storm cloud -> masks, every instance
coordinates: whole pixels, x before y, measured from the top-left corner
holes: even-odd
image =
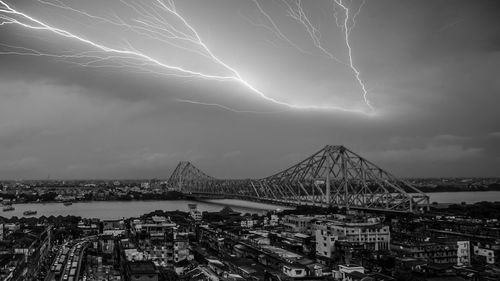
[[[342,144],[398,176],[498,176],[500,164],[500,117],[498,110],[500,103],[500,4],[496,1],[419,1],[382,0],[365,2],[350,33],[353,59],[368,89],[368,97],[377,111],[370,115],[334,110],[296,110],[268,102],[237,82],[175,77],[135,71],[127,68],[85,67],[52,57],[0,54],[0,177],[4,179],[23,178],[148,178],[167,178],[179,160],[188,160],[212,176],[234,178],[265,177],[291,165],[329,144]],[[366,110],[361,90],[349,68],[322,55],[312,44],[303,28],[290,20],[280,6],[271,1],[260,1],[263,7],[280,25],[281,30],[308,53],[302,53],[257,23],[267,23],[253,2],[224,0],[198,1],[176,1],[176,8],[194,27],[213,52],[269,97],[295,104],[316,104]],[[224,70],[205,62],[194,55],[168,53],[163,45],[143,46],[139,37],[124,38],[125,32],[114,34],[109,30],[99,28],[99,23],[71,17],[37,1],[6,1],[24,12],[96,40],[121,47],[127,38],[166,61],[173,61],[197,69],[224,74]],[[18,46],[62,55],[69,50],[90,51],[89,47],[45,31],[35,31],[9,24],[0,26],[0,51],[10,50],[5,45]],[[330,1],[302,1],[310,16],[323,32],[323,45],[345,61],[348,55],[341,31],[336,25]],[[103,16],[125,13],[120,1],[69,1],[74,7]],[[237,113],[217,106],[182,103],[177,99],[189,99],[245,111],[257,111],[266,113]],[[362,2],[353,0],[353,8],[359,8]]]

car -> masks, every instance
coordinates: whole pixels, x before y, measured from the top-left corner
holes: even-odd
[[[63,280],[68,280],[68,274],[66,274],[63,276]]]

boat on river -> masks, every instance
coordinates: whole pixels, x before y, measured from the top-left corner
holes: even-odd
[[[37,211],[29,210],[26,211],[25,212],[24,210],[23,215],[28,216],[37,214]]]
[[[16,209],[11,205],[8,205],[4,207],[3,210],[4,212],[8,211],[12,211]]]

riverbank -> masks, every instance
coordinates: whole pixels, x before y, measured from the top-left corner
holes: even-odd
[[[500,190],[477,189],[479,190],[473,190],[465,191],[461,190],[443,191],[434,190],[426,191],[421,190],[430,196],[431,202],[437,202],[440,204],[449,204],[465,202],[468,203],[472,203],[482,201],[500,201]],[[136,198],[116,198],[101,200],[75,200],[71,202],[80,202],[84,203],[95,202],[132,202],[136,201],[140,202],[159,201],[166,201],[187,200],[196,201],[195,199],[178,192],[175,192],[175,194],[171,194],[166,197]],[[11,204],[38,204],[61,203],[66,202],[61,200],[29,201],[24,200],[22,201],[15,201]],[[454,199],[455,197],[465,199],[462,201],[456,201],[459,199]],[[447,197],[451,198],[452,201],[444,201]],[[462,196],[462,194],[467,194],[467,196]],[[470,194],[473,198],[468,198]],[[219,199],[222,200],[231,200],[229,199]],[[2,197],[5,199],[10,199],[8,198]],[[476,198],[483,198],[481,199],[474,199]],[[498,192],[499,196],[496,196]],[[495,195],[492,197],[489,195]],[[216,200],[210,200],[215,202]]]

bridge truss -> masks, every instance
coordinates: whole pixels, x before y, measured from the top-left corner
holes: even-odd
[[[414,212],[429,208],[429,197],[406,181],[397,178],[343,146],[328,145],[308,158],[291,167],[271,176],[261,179],[217,179],[204,173],[189,162],[180,162],[168,180],[168,185],[173,188],[196,197],[223,197],[291,205],[337,206],[360,209],[403,212]]]

